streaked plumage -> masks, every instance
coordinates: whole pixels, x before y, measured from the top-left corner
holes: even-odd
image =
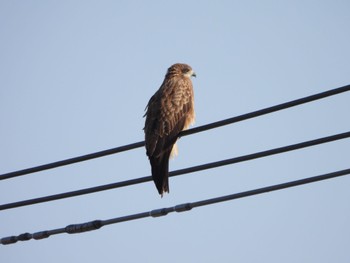
[[[150,99],[147,106],[145,125],[144,129],[145,133],[145,139],[146,153],[150,161],[152,172],[152,176],[160,196],[165,192],[169,192],[168,175],[169,157],[177,154],[176,141],[180,132],[188,128],[195,121],[194,102],[194,95],[191,77],[196,75],[189,65],[177,63],[171,66],[166,73],[165,78],[160,88]]]

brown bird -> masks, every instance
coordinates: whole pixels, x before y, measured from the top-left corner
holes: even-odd
[[[145,133],[145,141],[146,153],[150,161],[152,173],[152,177],[158,191],[162,197],[164,192],[169,192],[168,173],[170,156],[174,156],[178,153],[176,143],[179,133],[184,130],[194,123],[195,118],[194,105],[194,95],[191,77],[196,75],[189,65],[177,63],[168,68],[165,78],[161,86],[158,90],[151,98],[148,103],[144,117],[146,116],[144,131]]]

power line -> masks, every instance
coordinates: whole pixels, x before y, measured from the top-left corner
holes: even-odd
[[[320,138],[286,146],[272,149],[242,156],[232,158],[215,162],[209,163],[173,171],[169,173],[169,176],[176,176],[218,167],[241,162],[260,158],[282,153],[299,149],[309,147],[350,137],[350,131],[347,132]],[[4,210],[14,208],[36,204],[46,202],[82,195],[123,187],[146,182],[153,180],[151,176],[146,177],[143,177],[114,183],[87,188],[74,191],[57,194],[48,196],[25,200],[6,204],[0,205],[0,210]]]
[[[130,150],[144,146],[144,141],[138,142],[122,146],[101,151],[72,158],[41,165],[34,167],[7,173],[0,175],[0,180],[4,180],[33,173],[37,172],[51,169],[76,163],[93,159],[121,152]]]
[[[324,98],[342,93],[350,90],[350,84],[345,86],[341,87],[298,99],[287,102],[241,115],[227,119],[205,125],[190,129],[191,130],[184,131],[179,134],[179,137],[188,135],[216,128],[260,116],[292,107]],[[41,171],[55,168],[80,162],[97,158],[137,148],[144,146],[144,142],[142,141],[114,148],[80,156],[67,159],[38,166],[21,170],[11,172],[0,175],[0,180],[3,180]]]
[[[230,201],[251,196],[298,186],[302,185],[330,179],[350,174],[350,169],[346,169],[330,173],[316,176],[274,185],[233,194],[199,201],[190,203],[186,203],[166,208],[157,209],[145,212],[119,217],[106,220],[96,220],[80,224],[72,224],[65,227],[51,230],[37,232],[32,234],[28,233],[21,234],[17,236],[12,236],[1,238],[0,243],[4,245],[14,244],[18,241],[27,241],[33,239],[38,240],[50,237],[50,236],[64,233],[75,234],[95,230],[107,225],[119,223],[149,217],[158,217],[166,215],[173,212],[185,212],[197,207],[205,206],[227,201]]]

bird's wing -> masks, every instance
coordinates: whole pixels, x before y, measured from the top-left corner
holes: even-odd
[[[147,156],[158,156],[172,148],[177,139],[178,135],[189,123],[193,121],[194,116],[193,103],[193,93],[191,81],[183,78],[180,78],[175,81],[164,81],[161,87],[150,100],[147,107],[145,129]]]

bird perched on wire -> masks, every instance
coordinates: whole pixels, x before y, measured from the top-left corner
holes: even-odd
[[[164,81],[158,90],[149,100],[144,117],[146,116],[144,131],[145,133],[145,141],[146,153],[150,161],[152,173],[152,177],[158,191],[162,197],[164,192],[169,192],[168,174],[169,164],[169,158],[177,155],[177,148],[176,143],[179,133],[184,130],[194,123],[195,118],[194,103],[194,95],[191,77],[196,77],[195,73],[189,65],[177,63],[168,68]]]

